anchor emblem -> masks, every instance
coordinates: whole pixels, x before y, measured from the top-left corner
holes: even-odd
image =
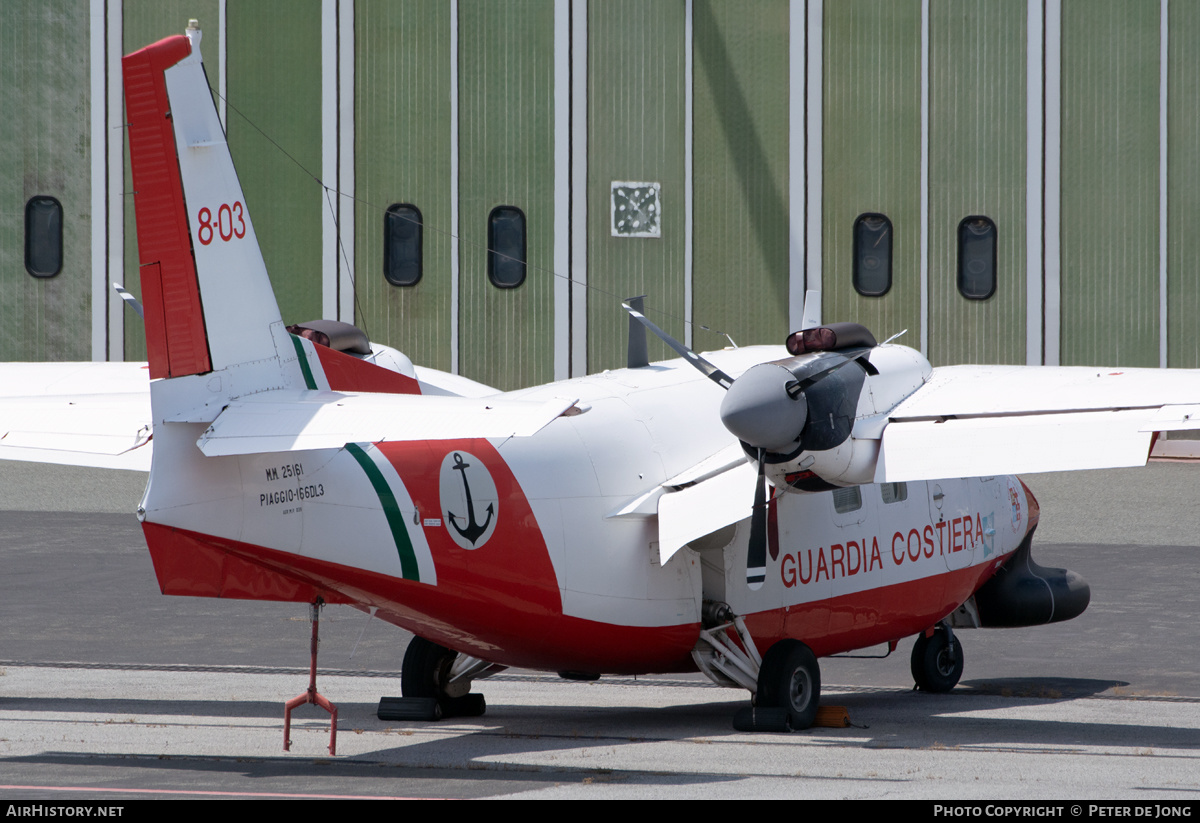
[[[487,519],[482,523],[477,522],[474,502],[466,470],[473,464],[465,462],[461,453],[455,451],[452,456],[454,465],[450,467],[450,471],[456,471],[460,473],[467,512],[465,518],[452,512],[448,508],[446,512],[448,522],[457,534],[466,540],[474,547],[479,539],[488,531],[495,513],[495,507],[494,503],[489,502],[486,509]],[[462,527],[458,523],[465,520],[466,526]]]

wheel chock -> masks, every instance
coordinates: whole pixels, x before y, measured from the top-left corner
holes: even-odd
[[[734,713],[733,726],[736,730],[746,732],[762,732],[789,733],[793,731],[788,710],[780,707],[762,707],[746,706]]]
[[[377,710],[377,716],[380,720],[391,721],[437,721],[443,717],[443,708],[436,698],[382,697]]]
[[[441,703],[444,717],[476,717],[484,715],[486,711],[486,702],[482,693],[469,693],[456,698],[444,698]]]
[[[849,727],[851,724],[847,709],[839,706],[820,706],[815,720],[813,726],[836,728],[840,728]]]

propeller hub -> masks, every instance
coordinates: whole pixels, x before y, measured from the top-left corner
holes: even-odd
[[[753,367],[732,383],[722,402],[720,412],[723,424],[735,437],[753,447],[775,452],[786,452],[794,449],[807,419],[807,403],[803,391],[796,391],[797,381],[791,372],[778,363],[763,363]]]

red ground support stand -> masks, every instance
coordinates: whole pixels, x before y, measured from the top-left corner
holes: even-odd
[[[288,701],[285,705],[284,751],[290,751],[290,725],[291,713],[294,708],[306,704],[314,704],[328,711],[331,716],[331,730],[329,752],[331,756],[336,756],[337,707],[316,691],[316,683],[319,611],[325,604],[319,597],[311,606],[312,635],[311,645],[310,679],[307,691]]]

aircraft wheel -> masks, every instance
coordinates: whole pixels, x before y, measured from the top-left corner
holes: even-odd
[[[773,645],[764,657],[760,668],[756,706],[764,708],[780,707],[787,711],[791,728],[798,730],[810,728],[815,721],[819,705],[820,687],[820,671],[816,657],[806,645],[794,639],[787,639]]]
[[[911,670],[917,689],[935,693],[943,693],[952,690],[960,680],[964,667],[964,655],[961,642],[956,639],[951,644],[951,636],[944,628],[938,628],[930,638],[920,634],[913,648],[911,659]]]
[[[450,669],[458,653],[454,651],[415,635],[407,648],[402,665],[401,680],[401,690],[404,697],[433,698],[443,701],[446,697],[445,689]]]

